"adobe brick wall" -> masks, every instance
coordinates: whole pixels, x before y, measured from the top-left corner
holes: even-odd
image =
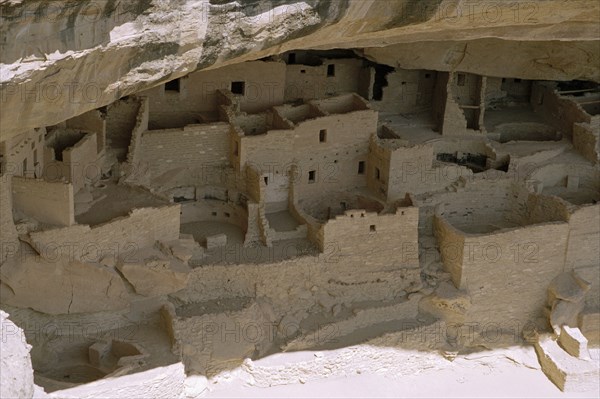
[[[361,92],[359,77],[363,71],[362,60],[356,59],[323,59],[323,65],[313,66],[298,64],[286,65],[285,84],[285,101],[304,100],[319,98],[346,93],[359,93],[363,95],[367,93]],[[333,76],[327,76],[328,65],[334,65],[335,71]]]
[[[40,222],[60,226],[70,226],[75,224],[74,209],[74,189],[72,184],[61,182],[49,182],[39,179],[24,178],[15,175],[12,179],[12,202],[15,210],[20,211]]]
[[[294,130],[277,130],[256,136],[245,136],[240,138],[240,165],[242,166],[249,162],[262,173],[272,173],[286,176],[293,164],[297,166],[297,174],[294,178],[298,185],[297,194],[299,198],[312,196],[341,189],[348,189],[367,186],[366,175],[358,173],[358,165],[361,160],[366,162],[370,135],[376,131],[377,121],[377,112],[370,110],[361,110],[339,115],[330,115],[299,122]],[[325,142],[320,142],[319,135],[322,129],[327,130]],[[314,171],[314,182],[309,181],[310,171]]]
[[[547,288],[552,280],[564,270],[564,262],[569,226],[564,222],[553,222],[502,231],[487,235],[466,236],[462,268],[465,289],[469,292],[473,304],[467,315],[467,321],[482,324],[493,322],[509,325],[516,322],[522,327],[529,321],[543,318],[546,302]],[[519,298],[519,306],[508,306],[514,298]],[[494,309],[493,315],[489,310]]]
[[[135,151],[139,161],[148,167],[149,178],[156,178],[169,171],[182,168],[224,167],[228,165],[230,148],[229,143],[229,124],[219,122],[210,124],[190,125],[180,129],[153,130],[144,132],[141,136],[138,147]]]
[[[401,268],[419,268],[417,247],[418,243],[418,208],[414,207],[397,208],[396,213],[384,214],[379,214],[362,210],[347,210],[344,215],[338,216],[325,222],[321,229],[321,250],[336,247],[344,262],[349,264],[362,263],[362,267],[380,271]]]
[[[194,123],[201,123],[207,115],[211,118],[218,114],[217,90],[230,90],[232,81],[245,81],[245,96],[238,95],[241,110],[247,112],[256,112],[264,110],[271,106],[283,103],[285,81],[286,65],[282,62],[273,62],[253,61],[223,67],[218,69],[199,71],[180,79],[180,91],[165,91],[165,86],[161,85],[141,93],[150,99],[150,125],[152,129],[159,129],[180,127]]]

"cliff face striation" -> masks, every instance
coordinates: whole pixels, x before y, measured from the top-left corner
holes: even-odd
[[[228,64],[257,59],[294,49],[320,49],[347,48],[379,63],[410,69],[423,68],[447,71],[475,72],[489,76],[507,76],[526,79],[571,80],[576,79],[600,81],[599,27],[597,21],[600,5],[596,0],[515,1],[508,3],[486,0],[393,0],[273,0],[269,1],[177,0],[77,0],[0,0],[0,92],[1,100],[0,139],[4,140],[30,128],[52,125],[92,109],[104,106],[121,97],[144,90],[199,69],[215,68]]]

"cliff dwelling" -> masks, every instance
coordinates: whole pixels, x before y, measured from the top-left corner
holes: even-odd
[[[512,7],[474,0],[467,15],[462,1],[211,1],[53,2],[1,0],[0,57],[0,306],[2,319],[1,398],[396,397],[494,397],[597,397],[600,393],[600,103],[599,2],[517,1]]]

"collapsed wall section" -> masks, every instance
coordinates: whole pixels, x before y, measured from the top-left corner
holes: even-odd
[[[63,254],[65,250],[71,259],[100,261],[103,254],[115,254],[125,256],[130,260],[135,259],[137,250],[145,247],[154,245],[156,241],[170,241],[179,239],[180,221],[180,204],[156,208],[133,209],[129,215],[92,228],[87,225],[79,225],[30,233],[31,243],[37,252],[44,257],[56,256],[57,251]]]
[[[106,128],[107,124],[104,115],[98,110],[92,110],[70,119],[66,121],[66,127],[92,133],[95,133],[97,141],[97,154],[101,153],[105,146],[106,138]]]

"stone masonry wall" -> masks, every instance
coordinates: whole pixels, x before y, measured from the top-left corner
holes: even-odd
[[[362,210],[347,210],[344,215],[329,220],[323,226],[321,250],[328,248],[336,248],[344,262],[351,264],[360,259],[361,267],[373,270],[389,270],[399,268],[419,268],[417,245],[418,239],[418,208],[414,207],[397,208],[396,214],[379,214]]]
[[[144,208],[132,210],[129,215],[92,228],[87,225],[79,225],[30,233],[32,245],[41,256],[51,260],[58,252],[71,258],[84,261],[100,261],[104,255],[114,253],[127,257],[128,261],[135,261],[136,251],[141,248],[154,245],[157,240],[164,241],[175,240],[179,238],[180,221],[180,204],[156,208]]]

